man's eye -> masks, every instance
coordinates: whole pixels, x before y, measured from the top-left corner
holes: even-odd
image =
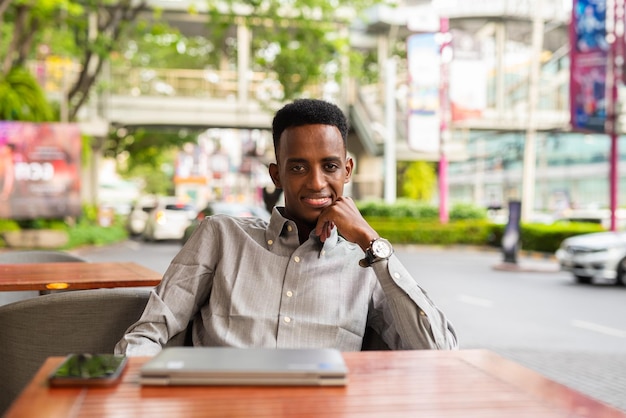
[[[338,170],[339,169],[339,165],[334,163],[330,163],[325,165],[327,171],[329,171],[333,172]]]
[[[291,167],[291,171],[296,172],[300,172],[304,171],[304,166],[300,165],[296,165]]]

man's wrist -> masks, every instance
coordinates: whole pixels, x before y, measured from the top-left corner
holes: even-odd
[[[365,257],[359,261],[359,265],[363,267],[368,267],[375,263],[389,258],[393,253],[393,248],[390,242],[383,238],[378,237],[374,239],[369,243],[368,247],[365,251]]]

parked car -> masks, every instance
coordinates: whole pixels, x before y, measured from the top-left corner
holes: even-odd
[[[253,205],[227,202],[213,202],[208,204],[205,208],[198,212],[195,218],[185,230],[181,242],[184,245],[200,223],[205,217],[217,214],[225,214],[238,217],[257,217],[267,221],[269,221],[271,215],[267,210],[261,207]]]
[[[169,197],[167,198],[160,198],[155,208],[151,210],[147,219],[145,228],[142,234],[143,239],[147,241],[166,240],[179,240],[183,237],[185,230],[190,224],[196,213],[196,208],[191,204],[182,202],[176,198]]]
[[[143,233],[149,214],[157,205],[157,198],[154,196],[143,197],[133,204],[127,218],[126,229],[131,236],[137,236]]]
[[[578,283],[592,283],[596,280],[601,281],[612,281],[618,285],[626,285],[626,232],[614,232],[603,232],[584,234],[567,238],[561,243],[560,247],[556,252],[556,257],[562,270],[571,272]]]

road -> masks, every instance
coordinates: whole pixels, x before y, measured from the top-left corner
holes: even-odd
[[[495,251],[488,251],[471,248],[447,248],[413,246],[397,248],[396,252],[407,268],[454,325],[463,349],[488,348],[538,371],[560,382],[597,398],[626,411],[626,288],[609,285],[576,285],[568,273],[559,272],[555,261],[550,259],[518,258],[517,269],[504,270],[497,267],[502,264],[502,255]],[[134,261],[163,273],[181,245],[175,242],[145,243],[137,241],[128,241],[115,246],[80,250],[80,255],[91,261]]]

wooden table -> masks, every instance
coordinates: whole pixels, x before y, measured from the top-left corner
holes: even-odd
[[[143,387],[138,384],[138,370],[147,358],[131,358],[120,385],[109,388],[49,388],[45,378],[63,358],[50,357],[8,411],[6,417],[185,417],[325,417],[403,417],[524,418],[562,417],[625,418],[626,414],[544,377],[535,372],[486,350],[463,350],[459,351],[378,351],[343,353],[350,373],[347,387]]]
[[[67,289],[71,290],[101,288],[152,286],[157,285],[161,279],[161,274],[157,272],[132,262],[54,262],[50,263],[0,264],[0,291],[45,290],[52,290]]]

